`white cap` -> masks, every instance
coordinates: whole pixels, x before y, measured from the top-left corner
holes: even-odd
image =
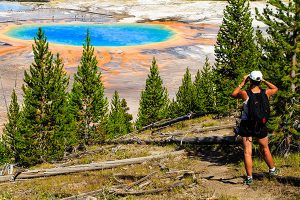
[[[262,71],[252,71],[249,76],[250,78],[251,79],[255,81],[261,81],[262,80],[262,76],[263,76],[261,72]]]

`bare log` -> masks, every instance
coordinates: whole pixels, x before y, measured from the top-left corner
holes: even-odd
[[[178,151],[167,153],[162,154],[143,157],[133,158],[121,160],[109,161],[94,163],[81,165],[77,165],[66,167],[61,167],[49,169],[39,170],[31,170],[24,172],[20,173],[16,178],[16,180],[21,179],[25,179],[43,177],[53,176],[66,174],[79,172],[95,170],[114,168],[115,167],[134,164],[139,164],[150,160],[162,158],[172,155],[179,155],[184,154],[184,150],[180,151]]]
[[[163,137],[178,136],[186,134],[190,132],[193,133],[199,133],[211,131],[215,131],[225,129],[233,128],[237,125],[235,124],[225,124],[227,125],[215,126],[200,128],[195,128],[190,131],[180,132],[165,133],[161,133],[159,134]]]
[[[4,176],[0,176],[0,183],[3,182],[13,181],[14,180],[14,176],[12,175],[8,175]]]
[[[152,140],[151,139],[147,140],[142,140],[138,138],[121,139],[109,141],[106,141],[106,143],[111,144],[109,143],[116,144],[155,144],[159,145],[172,144],[180,144],[178,145],[187,144],[205,145],[224,144],[233,144],[237,143],[236,138],[235,136],[222,136],[224,137],[218,136],[214,136],[212,137],[171,137],[166,139],[162,139]]]
[[[235,124],[225,124],[227,125],[216,126],[201,128],[196,128],[191,131],[194,133],[198,133],[210,131],[214,131],[224,129],[234,128],[237,125]]]
[[[139,132],[141,132],[145,130],[156,128],[165,127],[165,126],[169,126],[178,122],[187,120],[198,117],[204,116],[210,114],[218,114],[218,112],[202,112],[200,113],[190,113],[186,115],[182,116],[172,119],[171,119],[167,121],[162,121],[154,123],[151,124],[144,127],[140,129],[139,128]]]

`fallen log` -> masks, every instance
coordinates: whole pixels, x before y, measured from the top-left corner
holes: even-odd
[[[237,125],[235,124],[225,124],[227,125],[215,126],[200,128],[194,128],[190,131],[180,132],[164,133],[160,133],[161,136],[164,137],[177,136],[184,135],[188,133],[201,133],[211,131],[213,131],[225,129],[233,128]]]
[[[14,176],[12,175],[7,175],[3,176],[0,176],[0,183],[3,182],[13,181],[14,180]]]
[[[214,131],[224,129],[234,128],[237,125],[235,124],[225,124],[227,125],[215,126],[200,128],[195,128],[190,132],[195,133],[200,133],[210,131]]]
[[[224,144],[228,144],[226,145],[238,143],[237,142],[235,136],[226,136],[220,137],[222,136],[202,137],[175,137],[171,137],[166,139],[152,139],[154,140],[148,139],[144,140],[137,138],[122,139],[107,141],[104,143],[111,144],[155,144],[159,145],[172,144],[177,144],[181,145],[186,144],[205,145]]]
[[[178,151],[167,153],[162,154],[143,157],[133,158],[121,160],[109,161],[94,163],[81,165],[77,165],[66,167],[61,167],[49,169],[39,170],[30,170],[23,172],[22,172],[14,179],[16,180],[34,178],[53,176],[66,174],[79,172],[95,170],[114,168],[120,166],[135,164],[139,164],[150,160],[162,158],[172,155],[180,155],[185,153],[184,150],[180,150],[182,151]],[[7,181],[11,180],[11,176],[6,176],[4,177],[0,177],[1,178],[0,180]]]
[[[188,120],[194,118],[203,116],[211,114],[218,114],[218,112],[202,112],[200,113],[190,113],[186,115],[182,116],[172,119],[171,119],[167,121],[162,121],[154,123],[151,124],[141,128],[141,129],[137,130],[140,132],[150,129],[163,127],[168,126],[169,126],[178,122]]]

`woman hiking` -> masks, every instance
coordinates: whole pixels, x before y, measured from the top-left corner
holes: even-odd
[[[259,113],[258,109],[255,104],[260,104],[266,101],[267,106],[269,110],[268,98],[273,95],[278,91],[277,87],[271,83],[263,79],[261,71],[253,71],[248,75],[244,76],[243,80],[234,90],[231,95],[234,98],[242,99],[244,101],[243,105],[243,109],[241,117],[241,122],[238,133],[240,135],[243,137],[244,157],[244,162],[247,175],[243,183],[248,185],[253,182],[252,171],[252,139],[253,137],[258,139],[258,142],[263,152],[264,159],[269,168],[269,175],[275,175],[278,173],[278,169],[274,165],[273,159],[268,145],[268,131],[265,123],[266,123],[267,118],[263,118],[260,123],[252,119],[253,113]],[[250,82],[250,88],[248,91],[244,90],[241,90],[248,81]],[[262,82],[268,87],[265,91],[259,87]],[[252,103],[255,99],[256,103]]]

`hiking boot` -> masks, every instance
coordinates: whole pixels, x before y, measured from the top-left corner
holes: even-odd
[[[253,178],[250,178],[246,177],[243,182],[244,185],[251,185],[253,182]]]
[[[280,171],[278,168],[275,168],[275,170],[269,170],[269,175],[270,177],[274,176],[279,175]]]

